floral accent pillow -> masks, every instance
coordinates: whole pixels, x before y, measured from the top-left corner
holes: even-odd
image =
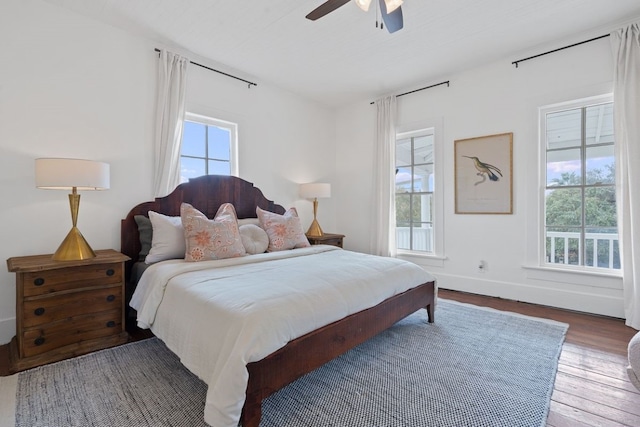
[[[236,211],[232,204],[226,203],[220,206],[213,220],[209,219],[202,213],[189,204],[181,203],[181,216],[186,247],[185,260],[194,262],[199,261],[221,259],[244,256],[246,252],[241,240],[238,228]]]
[[[263,210],[257,207],[256,212],[261,226],[266,232],[269,237],[269,245],[267,251],[272,252],[286,250],[296,248],[308,247],[310,244],[304,232],[296,209],[293,207],[289,209],[282,215]]]

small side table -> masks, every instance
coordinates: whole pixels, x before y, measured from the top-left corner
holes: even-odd
[[[48,255],[14,257],[7,260],[8,271],[16,273],[16,335],[10,343],[10,373],[15,372],[125,343],[129,340],[124,327],[124,262],[130,258],[114,250],[97,250],[95,258],[76,261],[55,261]]]
[[[345,236],[341,234],[324,233],[321,237],[313,236],[308,236],[307,234],[307,238],[311,245],[318,245],[323,244],[336,246],[342,248],[343,246],[343,239]]]

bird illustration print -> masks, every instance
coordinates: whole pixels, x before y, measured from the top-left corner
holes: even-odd
[[[478,185],[486,181],[487,176],[491,181],[498,181],[499,179],[498,174],[501,178],[503,176],[501,170],[495,166],[481,161],[477,157],[473,156],[462,156],[470,159],[474,161],[474,166],[478,172],[477,175],[482,177],[482,180],[473,184]]]

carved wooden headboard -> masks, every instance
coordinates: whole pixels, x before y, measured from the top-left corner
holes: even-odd
[[[169,216],[179,216],[181,203],[188,203],[212,219],[222,203],[233,203],[239,218],[256,218],[256,207],[269,211],[282,214],[286,211],[283,207],[265,198],[262,191],[249,182],[233,176],[208,175],[192,179],[180,185],[169,195],[136,205],[121,222],[121,252],[132,259],[126,263],[126,277],[129,277],[132,264],[138,260],[138,255],[141,249],[137,225],[134,218],[135,214],[147,216],[150,210]]]

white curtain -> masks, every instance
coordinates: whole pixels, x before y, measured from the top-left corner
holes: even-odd
[[[636,329],[640,329],[640,25],[636,23],[611,33],[611,43],[614,56],[614,115],[616,146],[616,175],[619,191],[617,195],[618,225],[622,266],[626,324]]]
[[[375,144],[373,200],[373,229],[371,233],[371,253],[383,256],[396,256],[395,229],[395,199],[394,195],[395,181],[396,103],[396,96],[387,96],[376,101],[377,113],[377,121],[375,139]]]
[[[180,182],[180,148],[185,110],[186,80],[189,59],[162,49],[158,64],[158,77],[155,134],[154,147],[154,193],[156,197],[163,197],[173,191]]]

